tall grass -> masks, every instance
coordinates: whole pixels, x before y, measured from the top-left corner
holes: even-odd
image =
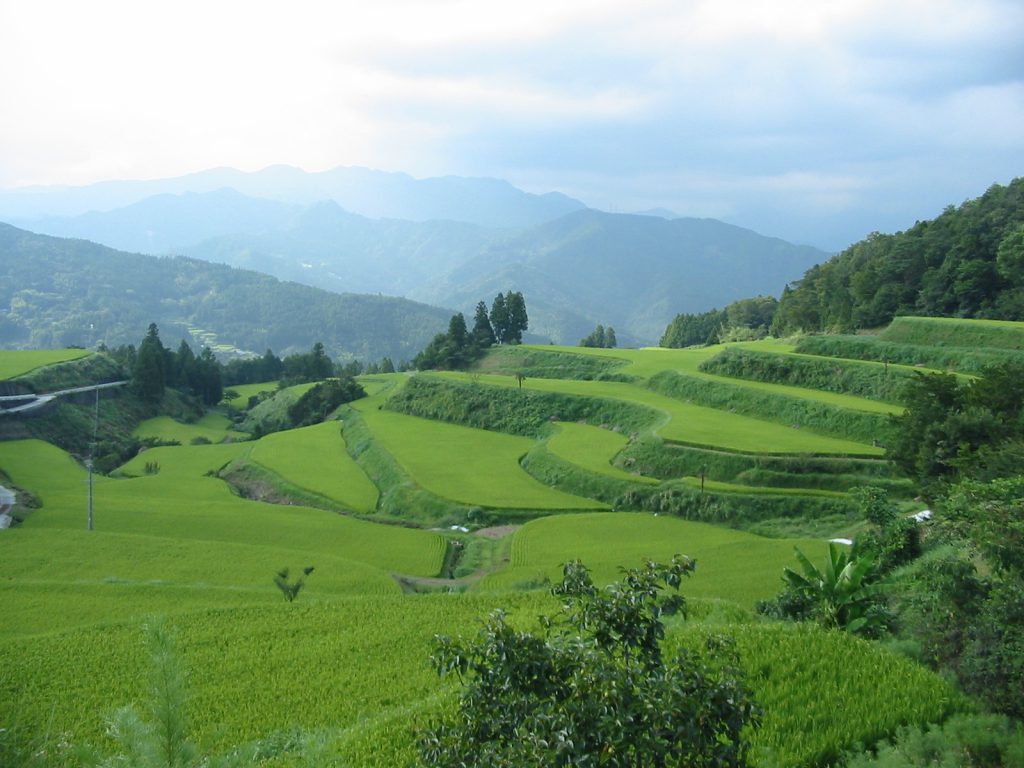
[[[1024,350],[1024,323],[1007,321],[928,317],[898,317],[879,335],[883,341],[940,347],[974,348]]]

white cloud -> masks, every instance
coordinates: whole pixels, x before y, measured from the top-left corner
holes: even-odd
[[[223,164],[252,170],[279,161],[313,169],[355,164],[426,174],[503,175],[524,186],[584,190],[586,200],[627,208],[630,200],[747,215],[765,195],[763,210],[797,219],[810,203],[836,210],[867,211],[867,198],[884,198],[898,173],[929,179],[929,189],[984,190],[998,169],[1012,176],[1024,162],[1024,6],[1015,0],[818,0],[690,0],[524,0],[515,4],[488,0],[383,0],[368,2],[158,2],[44,0],[0,5],[0,186],[170,175]],[[937,165],[958,169],[946,186],[934,182]],[[860,184],[876,173],[870,195]]]

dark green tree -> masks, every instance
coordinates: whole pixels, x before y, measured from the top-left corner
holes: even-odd
[[[469,343],[469,336],[465,319],[462,313],[457,313],[450,318],[448,330],[448,338],[455,349],[460,350],[464,349]]]
[[[193,391],[201,400],[207,406],[217,405],[223,397],[223,386],[222,367],[209,347],[204,347],[199,358],[195,362],[195,369]]]
[[[481,301],[476,306],[474,318],[474,325],[472,331],[472,336],[475,343],[478,347],[485,348],[495,345],[496,340],[495,333],[490,320],[485,302]]]
[[[474,642],[467,644],[440,636],[433,662],[440,675],[456,674],[464,682],[457,712],[435,724],[420,738],[420,764],[441,767],[602,765],[611,768],[646,766],[728,767],[746,765],[748,746],[744,729],[758,721],[756,710],[739,676],[735,654],[724,639],[712,638],[704,650],[682,650],[670,655],[663,653],[664,617],[685,609],[683,597],[662,594],[667,587],[675,590],[694,569],[693,560],[677,555],[669,566],[649,562],[642,568],[626,570],[621,581],[600,590],[579,561],[565,565],[563,582],[552,591],[563,601],[559,616],[543,618],[540,634],[514,630],[500,611],[492,615]]]
[[[508,319],[504,334],[501,339],[503,343],[518,344],[522,342],[522,335],[528,328],[528,318],[525,301],[522,293],[509,291],[506,295],[505,302]]]
[[[510,320],[505,295],[500,292],[493,300],[490,312],[490,321],[497,343],[504,343],[509,333],[509,324]]]
[[[166,351],[159,337],[159,332],[155,323],[151,323],[145,337],[140,344],[136,356],[132,379],[132,385],[135,391],[142,400],[153,403],[159,402],[163,396],[167,378],[166,361]]]
[[[714,309],[707,312],[698,314],[680,314],[676,316],[666,329],[659,343],[661,347],[677,348],[718,343],[719,337],[727,322],[726,311]]]
[[[194,393],[197,370],[196,358],[189,344],[183,338],[173,358],[172,375],[168,376],[167,385],[189,393]]]
[[[592,332],[587,336],[581,339],[578,346],[592,348],[603,348],[605,345],[605,327],[599,323]]]
[[[611,327],[606,328],[599,323],[592,332],[587,336],[581,339],[578,346],[594,348],[613,348],[617,345],[617,341],[614,329]]]

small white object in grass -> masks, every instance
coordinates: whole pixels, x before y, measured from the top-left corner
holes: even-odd
[[[829,540],[831,541],[829,542],[843,544],[849,546],[853,546],[853,541],[848,538],[834,538]]]
[[[932,519],[932,511],[926,509],[912,515],[911,514],[911,518],[917,522],[923,522]]]
[[[468,528],[460,525],[449,525],[449,530],[464,532],[468,532],[469,530]]]

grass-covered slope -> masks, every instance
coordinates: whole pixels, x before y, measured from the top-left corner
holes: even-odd
[[[78,349],[58,349],[54,350],[34,349],[11,351],[0,356],[0,381],[18,378],[38,368],[81,358],[90,354],[88,350]]]

